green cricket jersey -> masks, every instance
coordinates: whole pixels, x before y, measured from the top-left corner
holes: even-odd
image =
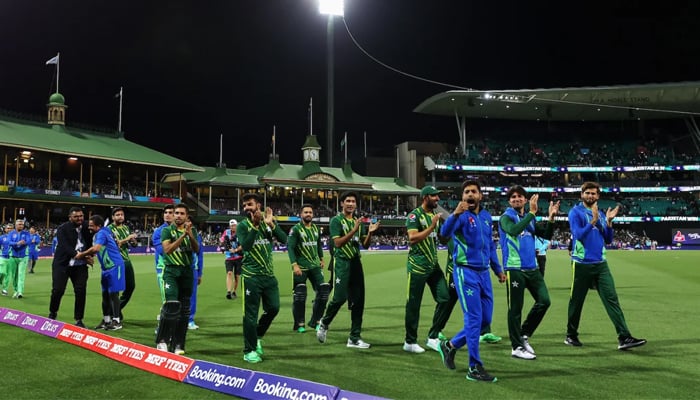
[[[186,235],[184,228],[182,230],[178,229],[175,223],[161,229],[161,243],[167,241],[174,242],[181,236],[185,235],[178,248],[170,254],[162,253],[163,265],[192,266],[193,252],[191,238]]]
[[[275,224],[274,230],[270,229],[264,222],[261,222],[259,227],[255,227],[251,219],[247,218],[238,224],[237,234],[239,242],[243,249],[242,274],[245,278],[258,275],[270,276],[274,276],[272,257],[272,246],[273,236],[277,238],[283,244],[287,242],[287,234],[280,228],[279,224]]]
[[[319,228],[313,223],[307,228],[303,222],[299,222],[290,229],[288,240],[288,254],[291,264],[297,263],[301,270],[308,270],[314,268],[320,268],[320,261],[323,257],[323,252]]]
[[[107,226],[113,232],[116,242],[123,240],[128,237],[131,233],[129,227],[123,224],[120,226],[116,226],[113,222]],[[119,247],[120,253],[125,262],[130,261],[128,249],[128,244],[126,242]]]
[[[435,267],[439,265],[437,254],[438,238],[438,234],[440,227],[439,220],[435,229],[424,239],[411,245],[409,250],[407,267],[409,272],[424,274],[428,274],[432,272]],[[406,225],[407,231],[414,230],[421,232],[426,230],[430,227],[434,213],[425,211],[422,207],[418,207],[409,214],[406,220]]]
[[[329,228],[332,245],[334,248],[334,257],[347,259],[349,260],[355,257],[360,257],[360,245],[363,228],[359,228],[354,237],[339,248],[335,246],[334,239],[345,236],[354,229],[356,223],[362,223],[355,219],[348,219],[341,213],[331,219]]]

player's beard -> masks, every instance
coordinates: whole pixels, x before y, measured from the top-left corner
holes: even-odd
[[[583,203],[589,208],[590,208],[595,204],[597,203],[597,200],[588,200],[584,198],[583,200],[582,198]]]
[[[426,205],[428,210],[432,211],[436,209],[438,205],[438,203],[437,201],[429,200]]]

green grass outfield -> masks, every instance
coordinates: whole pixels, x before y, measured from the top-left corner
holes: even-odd
[[[242,360],[242,316],[241,300],[225,300],[225,275],[222,254],[207,255],[196,320],[201,329],[188,334],[187,357],[336,385],[343,389],[397,399],[515,399],[574,398],[622,399],[697,398],[697,387],[700,380],[700,334],[698,308],[700,301],[700,253],[696,251],[614,251],[607,253],[631,334],[648,339],[648,345],[626,352],[616,350],[616,334],[595,291],[589,293],[580,327],[581,349],[563,345],[571,270],[564,250],[549,252],[546,279],[553,305],[531,341],[539,357],[534,362],[511,358],[508,340],[494,345],[481,344],[481,355],[487,370],[498,377],[498,383],[476,383],[465,380],[467,351],[457,353],[457,371],[447,371],[435,351],[412,355],[401,350],[404,337],[405,252],[366,253],[363,257],[367,290],[363,338],[373,346],[369,351],[345,348],[350,316],[345,306],[331,326],[326,344],[319,344],[312,331],[302,334],[291,332],[291,273],[286,254],[275,255],[281,291],[281,311],[265,337],[264,363],[250,365]],[[225,395],[162,378],[53,339],[0,323],[0,384],[7,399],[56,399],[60,398],[189,399],[221,398]],[[138,284],[132,302],[126,307],[124,328],[113,335],[151,346],[159,302],[151,256],[133,256]],[[27,276],[24,300],[0,297],[0,306],[47,316],[51,282],[49,260],[39,260],[36,274]],[[99,274],[96,267],[90,276],[86,324],[91,327],[98,323],[101,315]],[[505,287],[496,283],[493,332],[507,338]],[[427,334],[434,305],[426,290],[419,333],[422,343]],[[58,318],[72,323],[73,294],[70,282]],[[444,333],[450,337],[462,327],[462,310],[456,309]]]

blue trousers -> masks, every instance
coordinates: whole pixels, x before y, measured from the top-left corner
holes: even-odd
[[[194,322],[194,317],[196,312],[197,306],[198,279],[198,270],[194,267],[192,268],[194,281],[193,282],[191,299],[190,300],[190,309],[189,322]]]
[[[452,344],[457,350],[466,344],[469,352],[469,366],[483,365],[479,352],[479,337],[483,327],[490,325],[493,311],[493,293],[489,269],[478,270],[465,266],[455,266],[453,270],[453,277],[464,318],[464,328],[451,339]]]

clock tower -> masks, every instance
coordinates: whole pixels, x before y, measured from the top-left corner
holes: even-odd
[[[316,163],[320,163],[320,152],[321,148],[317,140],[316,136],[312,135],[308,135],[303,146],[302,145],[303,159],[303,163],[311,162]]]

